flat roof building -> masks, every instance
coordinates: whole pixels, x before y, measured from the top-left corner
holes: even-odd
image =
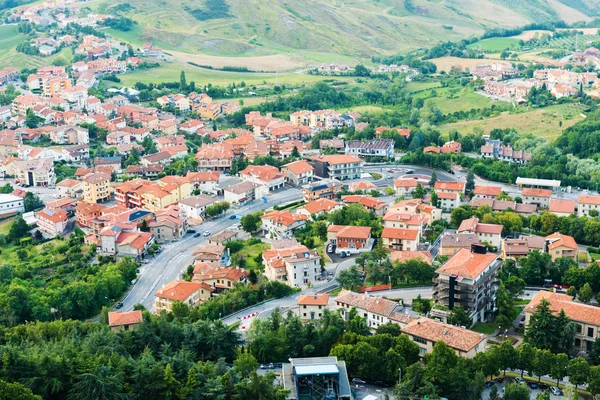
[[[284,363],[282,370],[284,388],[290,391],[287,399],[293,400],[308,399],[328,399],[335,400],[350,399],[352,398],[345,361],[338,361],[337,357],[315,357],[313,358],[291,358],[289,363]]]

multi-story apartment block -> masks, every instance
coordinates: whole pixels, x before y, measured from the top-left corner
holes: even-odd
[[[365,318],[369,327],[374,331],[381,325],[392,323],[399,324],[401,328],[414,319],[410,315],[403,313],[403,308],[402,304],[394,301],[379,297],[371,296],[365,293],[361,294],[346,290],[342,290],[335,299],[336,305],[342,317],[348,319],[351,310],[354,308],[360,317]]]
[[[299,186],[307,184],[312,182],[313,178],[314,168],[305,160],[299,160],[282,166],[282,172],[285,176],[288,183],[295,186]]]
[[[330,178],[339,180],[356,179],[360,177],[364,163],[359,157],[348,155],[324,155],[326,156],[310,157],[308,158],[308,162],[313,166],[315,176],[322,178]]]
[[[321,275],[320,256],[315,250],[310,250],[305,246],[297,244],[289,246],[291,247],[267,249],[262,256],[265,267],[265,274],[269,280],[275,280],[283,282],[292,287],[304,287],[311,283],[316,282],[317,276]]]
[[[578,217],[585,216],[589,217],[593,215],[589,214],[591,213],[595,216],[600,215],[600,196],[586,196],[582,195],[578,197],[578,201],[577,212]]]
[[[355,140],[347,141],[345,145],[345,155],[355,155],[365,157],[375,157],[392,158],[394,154],[394,141],[391,139],[373,139],[375,140],[365,141]]]
[[[13,163],[17,180],[20,183],[26,186],[35,186],[54,187],[56,181],[56,177],[54,169],[53,160],[48,158],[42,158],[40,159],[34,159],[26,161],[17,161]]]
[[[95,203],[107,201],[111,198],[110,187],[110,183],[111,175],[106,173],[89,173],[82,178],[83,186],[83,201],[90,203]]]

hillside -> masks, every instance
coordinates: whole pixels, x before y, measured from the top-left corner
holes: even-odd
[[[135,43],[152,42],[168,50],[219,56],[256,56],[276,54],[286,54],[295,59],[310,62],[330,61],[351,62],[378,54],[391,54],[431,45],[443,40],[455,40],[483,32],[485,28],[519,26],[533,22],[564,20],[571,22],[590,19],[598,10],[600,0],[354,0],[306,0],[300,1],[280,0],[182,0],[101,0],[89,4],[93,9],[125,15],[139,22],[133,31],[127,32],[112,31],[114,35]]]

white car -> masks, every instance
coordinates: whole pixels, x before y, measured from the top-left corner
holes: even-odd
[[[202,235],[205,237],[210,236],[211,232],[210,234],[210,231],[204,231]]]

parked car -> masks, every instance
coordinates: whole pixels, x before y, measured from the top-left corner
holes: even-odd
[[[210,234],[210,231],[206,230],[208,231],[204,231],[202,235],[205,237],[210,236],[211,232]]]
[[[197,232],[199,233],[196,233],[192,236],[196,238],[201,236],[201,233]]]
[[[410,169],[409,169],[404,173],[409,174],[413,174],[414,172],[414,170]]]
[[[347,252],[344,251],[340,252],[340,256],[341,258],[345,258],[346,257],[346,253]]]
[[[115,307],[115,309],[121,309],[123,307],[123,303],[122,302],[118,302]]]
[[[260,364],[259,368],[262,369],[268,369],[268,365],[262,364]]]
[[[327,253],[333,253],[333,245],[331,244],[330,243],[327,247]]]
[[[352,381],[352,383],[359,384],[365,384],[367,383],[363,380],[359,378],[353,378]]]
[[[232,219],[232,220],[237,218],[235,214],[231,216],[230,215],[230,219]]]
[[[531,381],[527,382],[528,386],[532,389],[538,389],[538,384],[536,382],[532,382]]]
[[[563,392],[562,394],[562,390],[555,386],[551,386],[550,389],[551,393],[556,396],[562,396]]]
[[[516,382],[519,384],[524,384],[525,382],[526,381],[522,378],[518,377],[517,379],[516,377]]]
[[[493,386],[497,383],[493,381],[489,381],[485,383],[485,387],[488,388],[494,387]]]
[[[188,229],[187,232],[188,233],[196,233],[196,230],[192,229]]]

